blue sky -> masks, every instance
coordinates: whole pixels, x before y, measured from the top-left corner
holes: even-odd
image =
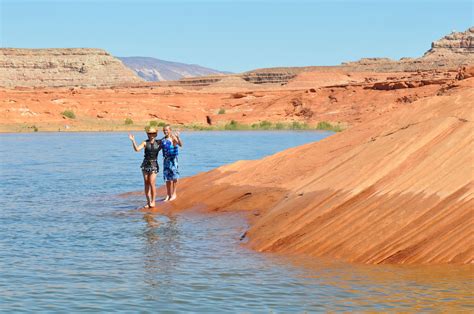
[[[388,57],[396,59],[421,56],[430,46],[431,42],[454,30],[462,31],[473,25],[473,1],[426,0],[374,1],[344,0],[328,1],[287,1],[275,0],[271,1],[229,0],[200,1],[102,0],[57,0],[43,1],[1,0],[0,38],[2,47],[36,48],[63,47],[96,47],[105,49],[116,56],[148,56],[166,60],[197,64],[221,70],[239,72],[262,67],[320,65],[334,65],[364,57]]]

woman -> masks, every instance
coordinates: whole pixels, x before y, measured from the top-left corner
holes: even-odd
[[[144,187],[145,193],[147,200],[147,204],[144,208],[150,208],[155,207],[156,193],[156,189],[155,184],[156,180],[156,176],[159,171],[159,167],[157,162],[157,158],[158,154],[161,149],[161,141],[156,140],[157,134],[158,133],[157,129],[153,127],[145,128],[148,138],[146,141],[144,141],[139,145],[136,144],[134,136],[129,133],[129,137],[132,142],[134,150],[138,152],[144,148],[144,159],[141,165],[144,181]]]
[[[163,130],[165,137],[161,141],[161,145],[163,152],[163,174],[166,185],[167,191],[167,195],[164,201],[174,201],[177,197],[176,191],[177,187],[177,181],[179,177],[178,162],[178,146],[182,147],[182,142],[179,136],[179,132],[172,132],[170,125],[163,126]]]

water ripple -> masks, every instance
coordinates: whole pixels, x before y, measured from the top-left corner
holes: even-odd
[[[167,216],[145,214],[132,210],[143,204],[142,196],[116,197],[120,193],[141,189],[142,179],[138,167],[142,156],[132,153],[126,134],[120,133],[39,134],[0,134],[0,196],[0,310],[8,312],[117,312],[253,312],[392,311],[472,311],[473,267],[415,267],[354,265],[304,257],[293,257],[256,253],[243,247],[238,239],[247,224],[238,213],[213,216],[191,214]],[[208,170],[235,160],[260,158],[288,147],[325,138],[329,133],[303,132],[215,132],[211,133],[183,133],[185,145],[180,161],[185,176]],[[35,154],[24,154],[25,146]]]

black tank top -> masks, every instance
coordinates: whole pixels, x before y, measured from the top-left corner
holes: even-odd
[[[149,140],[146,140],[146,143],[144,153],[144,158],[147,160],[156,160],[160,147],[160,146],[157,140],[156,139],[152,145]]]

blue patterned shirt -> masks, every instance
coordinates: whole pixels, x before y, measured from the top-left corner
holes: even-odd
[[[178,145],[173,145],[171,140],[165,138],[163,139],[162,140],[162,149],[164,158],[173,158],[177,157],[179,153],[178,150]]]

